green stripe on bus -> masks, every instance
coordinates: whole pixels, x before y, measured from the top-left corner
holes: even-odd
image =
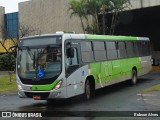
[[[56,85],[58,82],[58,80],[55,80],[52,84],[44,85],[33,85],[32,88],[33,91],[49,91],[53,89]]]
[[[104,40],[138,40],[138,37],[126,36],[118,36],[104,35],[93,35],[87,34],[86,37],[86,39],[91,39]]]

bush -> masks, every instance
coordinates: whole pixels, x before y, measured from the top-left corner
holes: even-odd
[[[4,55],[0,55],[0,71],[8,71],[15,70],[15,68],[16,60],[14,56],[9,54],[2,54]]]

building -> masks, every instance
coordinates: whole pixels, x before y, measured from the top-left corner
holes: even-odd
[[[20,17],[16,17],[15,19],[19,19],[19,23],[22,24],[23,25],[30,26],[34,29],[38,30],[40,34],[43,34],[54,33],[57,31],[71,32],[74,31],[77,33],[83,33],[79,18],[76,16],[70,17],[69,4],[70,0],[31,0],[29,1],[19,3],[19,13],[16,14]],[[120,16],[119,23],[120,23],[117,27],[116,32],[115,30],[116,35],[129,35],[134,36],[149,37],[151,41],[153,58],[156,60],[160,59],[160,38],[159,34],[160,28],[160,15],[158,14],[160,11],[160,0],[130,0],[132,6],[128,9],[127,10],[122,12]],[[5,23],[5,28],[9,30],[10,31],[14,31],[18,30],[15,27],[18,23],[13,22],[11,22],[15,24],[10,25],[11,23],[6,22],[9,17],[11,15],[4,15],[4,9],[2,6],[0,9],[0,16],[2,16],[0,19],[0,24]],[[18,31],[13,36],[18,34]],[[92,22],[92,18],[91,17],[90,22]],[[33,33],[32,35],[36,34],[37,33]],[[3,35],[0,34],[1,38]],[[5,35],[6,37],[9,35]],[[9,19],[12,20],[14,19]]]
[[[11,39],[12,37],[12,39],[16,39],[19,35],[18,36],[19,31],[18,28],[19,24],[18,20],[19,22],[18,16],[18,12],[11,13],[5,14],[5,9],[4,7],[0,7],[0,41],[4,41],[5,39],[5,43],[4,44],[7,49],[11,46],[13,45],[13,43]],[[4,53],[7,51],[2,46],[0,43],[0,54]]]
[[[61,31],[70,32],[74,31],[77,33],[83,33],[79,18],[78,17],[74,17],[70,18],[70,13],[69,9],[70,5],[69,4],[70,0],[32,0],[30,1],[19,3],[19,20],[21,24],[23,24],[31,26],[36,29],[40,30],[42,34],[49,33],[54,33],[57,31]]]
[[[18,23],[19,19],[18,16],[18,12],[13,12],[15,13],[11,13],[5,14],[5,18],[4,16],[5,20],[4,18],[5,24],[5,29],[6,31],[5,38],[11,39],[9,38],[17,38],[18,36],[18,30],[19,32],[18,27],[19,21]]]
[[[68,32],[70,31],[74,31],[77,33],[83,33],[81,25],[79,20],[78,17],[76,17],[70,18],[69,5],[69,1],[71,0],[30,0],[32,1],[23,2],[19,4],[19,20],[21,23],[33,26],[34,28],[38,28],[41,32],[42,33],[53,33],[57,31],[64,31]],[[121,13],[125,13],[120,16],[120,24],[117,28],[116,34],[119,35],[128,35],[145,37],[149,37],[151,41],[152,49],[152,54],[155,61],[160,60],[160,38],[159,34],[160,28],[160,15],[158,14],[160,11],[160,0],[130,0],[132,6],[130,7],[128,12],[123,12]]]
[[[4,28],[4,21],[5,9],[4,7],[0,6],[0,27]],[[3,40],[1,39],[5,36],[4,35],[1,31],[0,34],[0,40]]]

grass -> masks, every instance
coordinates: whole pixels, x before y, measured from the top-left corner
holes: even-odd
[[[160,91],[160,84],[153,86],[144,90],[143,91],[143,92],[156,91]]]
[[[9,75],[0,76],[0,94],[3,93],[7,93],[16,92],[17,91],[16,80],[15,74],[13,74],[12,76],[12,80],[10,83],[10,79]]]

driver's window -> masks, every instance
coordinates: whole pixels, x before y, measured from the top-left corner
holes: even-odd
[[[77,48],[74,48],[74,57],[73,58],[69,57],[66,56],[66,68],[70,67],[68,66],[78,65],[78,55]]]

